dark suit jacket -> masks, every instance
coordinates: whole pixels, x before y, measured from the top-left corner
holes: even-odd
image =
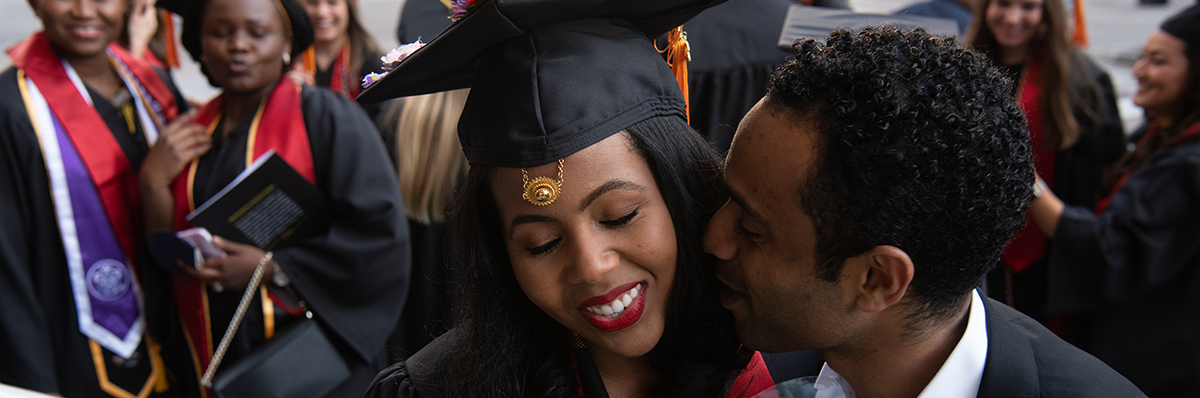
[[[982,398],[999,397],[1007,398],[1026,397],[1146,397],[1143,393],[1129,381],[1101,361],[1064,341],[1031,318],[995,300],[987,299],[984,303],[986,310],[988,345],[987,357],[978,396]]]

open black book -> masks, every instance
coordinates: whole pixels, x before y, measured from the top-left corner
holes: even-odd
[[[328,228],[331,217],[331,210],[325,195],[290,166],[272,149],[258,158],[228,185],[186,217],[192,224],[206,228],[214,235],[267,250],[289,246],[301,239],[318,234]]]

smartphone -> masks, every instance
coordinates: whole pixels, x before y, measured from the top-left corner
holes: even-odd
[[[195,249],[195,259],[194,264],[197,269],[203,268],[203,258],[226,258],[226,253],[214,246],[212,236],[204,227],[197,227],[177,232],[176,236],[188,243]]]

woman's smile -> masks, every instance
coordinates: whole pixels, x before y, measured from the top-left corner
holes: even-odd
[[[645,291],[646,281],[623,284],[602,296],[598,296],[587,299],[579,306],[579,310],[584,319],[603,332],[615,332],[633,325],[640,319],[644,308],[646,295],[641,293]]]

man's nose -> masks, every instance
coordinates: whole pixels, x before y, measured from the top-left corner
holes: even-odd
[[[731,234],[733,233],[734,228],[733,224],[736,220],[738,210],[736,204],[728,200],[712,218],[705,232],[703,244],[705,251],[723,260],[732,260],[737,254],[737,245]]]

